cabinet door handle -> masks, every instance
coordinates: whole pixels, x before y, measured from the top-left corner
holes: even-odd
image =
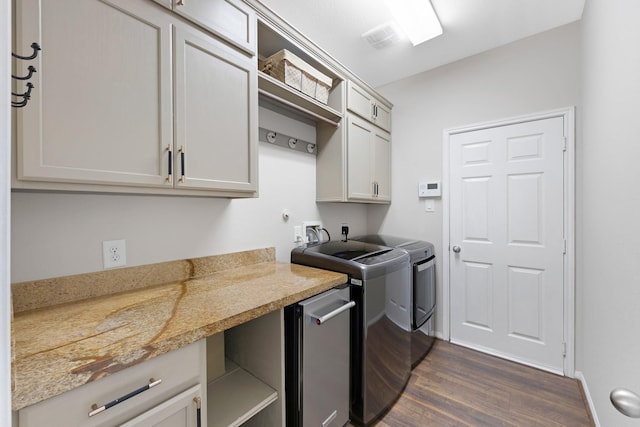
[[[153,387],[159,385],[162,381],[161,379],[157,380],[151,378],[148,384],[133,391],[119,398],[117,398],[99,407],[94,403],[91,407],[92,410],[88,413],[88,416],[91,417],[100,413],[143,392],[148,390]]]
[[[185,169],[185,151],[183,146],[182,145],[179,149],[180,154],[181,170],[181,176],[179,180],[180,183],[184,183],[185,181],[186,170]]]
[[[172,174],[173,164],[172,147],[170,143],[167,147],[168,155],[168,175],[166,181],[171,184],[173,180],[173,172]]]
[[[198,395],[198,397],[194,397],[193,401],[195,402],[196,406],[196,419],[197,427],[201,427],[201,399]]]
[[[176,4],[178,6],[184,6],[184,0],[178,0]]]

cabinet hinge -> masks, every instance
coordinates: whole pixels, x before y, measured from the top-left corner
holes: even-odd
[[[563,357],[566,357],[567,351],[567,347],[566,342],[561,343],[563,344]]]
[[[562,137],[561,142],[562,150],[563,152],[567,150],[567,139],[566,137]]]
[[[567,240],[565,239],[563,239],[563,254],[566,254],[567,252]]]

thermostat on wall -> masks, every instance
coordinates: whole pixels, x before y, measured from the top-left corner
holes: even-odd
[[[441,186],[440,181],[431,181],[427,182],[419,182],[419,197],[441,197]]]

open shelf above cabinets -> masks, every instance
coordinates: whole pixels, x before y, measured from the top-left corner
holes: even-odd
[[[296,36],[292,34],[288,34],[286,28],[279,28],[276,23],[271,23],[258,19],[258,51],[259,59],[263,60],[284,49],[292,53],[317,70],[333,80],[326,104],[263,72],[258,72],[258,84],[261,106],[308,120],[317,123],[324,123],[337,127],[344,116],[346,93],[346,81],[326,64],[322,62],[311,53],[312,49],[301,47],[303,41],[297,40],[300,45],[293,41]]]

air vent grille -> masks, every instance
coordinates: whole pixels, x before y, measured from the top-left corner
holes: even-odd
[[[377,49],[382,49],[394,44],[402,39],[402,37],[397,27],[394,23],[385,23],[374,28],[362,34],[362,37],[372,46]]]

